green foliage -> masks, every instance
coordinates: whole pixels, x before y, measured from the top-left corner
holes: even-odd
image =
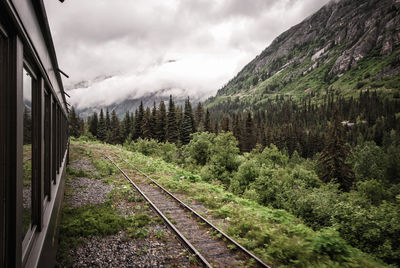
[[[374,255],[388,263],[400,263],[399,254],[400,237],[398,235],[400,231],[400,227],[398,223],[400,222],[400,212],[398,208],[398,204],[394,204],[385,202],[378,206],[369,205],[364,203],[364,199],[358,195],[353,193],[344,200],[336,203],[334,212],[332,218],[332,223],[340,233],[342,237],[352,245]]]
[[[168,162],[172,162],[176,160],[177,152],[178,150],[175,144],[167,142],[165,143],[160,143],[155,140],[151,139],[149,140],[145,140],[140,138],[136,141],[132,141],[124,144],[125,148],[131,151],[136,151],[141,153],[147,156],[159,157]]]
[[[318,253],[320,255],[328,255],[332,259],[338,261],[344,261],[350,254],[350,249],[348,245],[344,239],[342,239],[337,231],[331,228],[326,228],[318,232],[317,235],[311,238],[311,246],[314,252]]]
[[[238,194],[243,194],[246,189],[249,185],[251,183],[259,176],[260,172],[260,168],[256,162],[255,160],[247,160],[241,164],[237,172],[234,177],[232,177],[229,188],[233,193]]]
[[[184,116],[183,117],[181,126],[180,131],[180,139],[182,143],[183,144],[187,144],[189,143],[191,138],[191,134],[194,133],[195,129],[195,124],[191,104],[188,98],[185,102]]]
[[[93,162],[94,165],[99,174],[98,176],[101,178],[111,175],[116,174],[119,172],[117,168],[109,161],[106,159],[94,159]]]
[[[278,166],[284,166],[288,163],[289,159],[287,155],[283,153],[273,144],[272,143],[269,147],[265,147],[262,153],[254,157],[259,161],[259,163],[263,164],[267,166],[277,167]]]
[[[97,138],[101,141],[105,141],[105,140],[107,136],[107,131],[106,124],[104,116],[103,109],[101,109],[99,119],[97,133]]]
[[[67,171],[68,175],[76,177],[81,177],[90,178],[91,176],[91,174],[90,174],[84,170],[83,169],[75,170],[73,169],[69,166],[67,166]]]
[[[396,159],[398,152],[397,146],[389,144],[386,151],[371,142],[367,142],[355,148],[350,162],[355,171],[357,182],[354,189],[348,193],[342,193],[339,188],[339,184],[331,183],[325,184],[318,178],[313,162],[303,159],[294,153],[290,159],[274,145],[267,147],[261,152],[255,150],[243,157],[238,155],[237,143],[230,133],[222,133],[218,135],[207,133],[195,133],[190,143],[183,148],[186,166],[191,167],[192,172],[183,172],[171,171],[176,174],[173,180],[168,182],[169,186],[187,193],[191,189],[185,184],[205,181],[219,181],[231,191],[263,205],[285,210],[302,219],[308,226],[321,231],[318,241],[313,243],[313,251],[327,251],[322,254],[341,262],[348,255],[335,252],[337,243],[343,242],[328,228],[335,228],[339,233],[341,237],[350,242],[352,246],[362,249],[390,263],[396,263],[397,242],[398,237],[394,234],[399,228],[396,198],[400,193],[400,188],[393,184],[389,189],[387,184],[394,181],[386,179],[389,172],[388,162],[392,159]],[[285,263],[294,256],[298,256],[299,248],[291,246],[285,239],[278,243],[278,248],[285,247],[289,252],[276,251],[268,250],[269,254]],[[228,207],[220,207],[221,200],[233,200],[232,198],[210,199],[201,196],[200,200],[215,210],[216,215],[224,218],[231,217],[232,209]],[[245,233],[246,223],[234,232]],[[156,162],[157,170],[163,170],[166,166]],[[398,163],[393,160],[392,165],[396,175]],[[201,178],[193,173],[200,169]],[[160,151],[154,151],[153,155],[159,157]],[[250,246],[260,243],[251,240]],[[333,242],[325,237],[332,235]],[[375,252],[372,245],[380,249]],[[149,166],[147,170],[156,170]],[[329,250],[330,243],[334,243]]]
[[[295,163],[291,163],[286,155],[270,148],[263,152],[253,152],[242,157],[237,156],[239,169],[230,173],[240,179],[254,177],[254,181],[250,182],[243,195],[252,196],[252,200],[258,200],[257,196],[269,191],[266,206],[240,197],[224,190],[220,185],[206,183],[196,174],[164,161],[159,158],[151,158],[137,152],[120,152],[124,158],[128,159],[172,192],[178,192],[205,205],[216,217],[224,218],[221,228],[241,244],[252,251],[266,262],[274,266],[306,267],[384,267],[369,256],[351,247],[363,245],[356,237],[345,237],[342,233],[342,226],[350,234],[355,230],[365,238],[364,229],[353,229],[353,225],[360,228],[364,225],[372,226],[366,218],[356,223],[352,222],[354,211],[338,210],[338,205],[353,208],[359,207],[364,200],[363,195],[356,192],[345,193],[339,192],[337,184],[323,184],[318,178],[309,161],[296,159]],[[384,218],[383,211],[392,211],[387,215],[397,220],[393,207],[389,207],[376,214],[375,221],[379,219],[378,224],[382,224],[381,231],[391,230],[389,235],[396,237],[394,233],[398,231],[396,221],[389,224],[388,218]],[[379,237],[385,240],[385,247],[380,247],[382,254],[391,262],[395,261],[396,241],[382,231]],[[130,236],[139,238],[148,236],[147,227],[133,223],[128,227]],[[303,224],[303,217],[306,224],[314,227],[317,232]],[[354,238],[355,242],[350,245],[347,241]],[[372,203],[364,208],[374,207]],[[117,150],[109,145],[108,149]],[[260,171],[253,173],[253,168]],[[275,208],[280,206],[286,210]]]
[[[385,171],[387,167],[387,160],[383,150],[379,147],[373,142],[367,142],[362,145],[357,146],[354,151],[353,160],[353,168],[355,175],[358,180],[364,180],[375,179],[379,181],[383,181],[385,177]]]
[[[221,182],[226,186],[229,186],[230,179],[231,173],[237,171],[239,164],[239,160],[238,153],[239,155],[238,143],[236,139],[231,132],[221,132],[214,140],[214,145],[212,149],[212,154],[209,163],[203,167],[201,173],[205,180],[217,180]]]
[[[172,95],[170,95],[167,118],[166,135],[166,139],[171,143],[175,143],[178,141],[179,135],[178,125],[176,112],[175,105],[172,98]]]
[[[84,131],[84,122],[75,111],[75,107],[74,109],[73,105],[69,113],[68,114],[69,132],[70,135],[78,138],[78,137],[82,135]]]
[[[353,177],[354,175],[352,170],[348,163],[346,163],[346,159],[350,152],[350,149],[348,145],[344,143],[343,136],[343,128],[340,123],[337,112],[337,109],[333,116],[334,120],[331,125],[329,133],[328,140],[318,160],[318,164],[321,170],[320,177],[323,181],[328,182],[336,179],[340,185],[341,189],[348,191],[353,183]]]
[[[96,235],[108,235],[116,233],[127,225],[127,222],[124,217],[120,216],[108,205],[96,206],[91,205],[82,207],[76,208],[63,207],[63,220],[61,232],[66,237],[90,237]]]
[[[204,132],[199,132],[201,133],[196,133],[192,134],[192,139],[189,144],[185,146],[185,151],[187,151],[190,157],[194,162],[197,165],[205,166],[210,160],[213,152],[214,141],[216,136],[212,133]]]

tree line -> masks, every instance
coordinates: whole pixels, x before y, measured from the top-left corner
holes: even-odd
[[[329,125],[337,119],[343,127],[344,141],[353,147],[363,141],[373,141],[379,146],[389,143],[392,129],[400,134],[400,117],[395,115],[400,112],[400,103],[399,99],[380,98],[376,92],[361,91],[358,98],[345,98],[328,92],[320,104],[314,103],[311,96],[305,97],[299,102],[283,96],[274,100],[269,100],[259,109],[233,113],[229,111],[237,109],[235,102],[226,101],[208,110],[199,102],[194,110],[189,99],[185,101],[184,107],[176,106],[171,95],[167,107],[162,100],[158,106],[154,103],[152,108],[144,107],[142,102],[134,113],[126,112],[124,119],[120,121],[115,111],[110,112],[101,110],[99,114],[95,113],[87,119],[88,131],[99,140],[113,144],[123,144],[126,140],[149,139],[183,145],[189,143],[191,133],[204,131],[217,134],[222,131],[233,133],[239,143],[240,152],[249,152],[258,145],[262,148],[272,144],[292,155],[294,151],[306,158],[312,157],[326,146]],[[72,108],[70,115],[70,135],[77,137],[83,133],[83,122]]]
[[[205,111],[201,103],[197,105],[196,111],[193,111],[189,97],[185,102],[184,107],[176,106],[171,95],[167,106],[162,100],[157,107],[155,101],[152,108],[148,107],[145,108],[142,101],[134,113],[126,112],[122,120],[119,119],[115,111],[111,111],[111,116],[108,109],[104,112],[102,108],[99,114],[95,113],[87,119],[87,124],[88,132],[96,138],[104,142],[115,144],[121,144],[127,141],[136,140],[140,138],[145,139],[153,139],[162,142],[168,142],[178,144],[185,144],[189,143],[192,133],[199,131],[206,131],[211,132],[212,130],[210,123],[210,114],[208,110]],[[83,127],[75,122],[81,122],[79,116],[72,109],[70,115],[70,135],[77,137],[83,134]]]

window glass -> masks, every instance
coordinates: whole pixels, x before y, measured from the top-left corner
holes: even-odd
[[[50,198],[51,188],[51,146],[51,97],[49,93],[45,93],[45,112],[44,117],[45,115],[44,128],[44,145],[45,151],[44,172],[44,195]]]
[[[32,129],[32,83],[33,81],[31,76],[28,71],[24,67],[23,74],[23,101],[24,105],[23,120],[23,199],[22,222],[22,239],[24,239],[32,224]]]

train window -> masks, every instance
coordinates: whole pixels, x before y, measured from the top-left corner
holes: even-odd
[[[32,157],[32,92],[32,88],[33,80],[31,75],[24,67],[23,72],[23,102],[24,106],[23,119],[23,198],[22,221],[22,238],[23,240],[30,229],[32,225]]]
[[[45,94],[45,105],[44,110],[45,108],[44,119],[44,145],[45,153],[44,158],[45,156],[44,165],[44,196],[47,196],[48,200],[50,200],[51,188],[51,132],[51,116],[52,118],[51,111],[51,96],[47,91]]]
[[[53,98],[52,107],[52,152],[51,156],[52,162],[52,178],[54,185],[56,182],[56,172],[57,168],[56,164],[57,146],[57,136],[56,132],[57,126],[57,121],[56,110],[57,112],[56,106],[57,104],[55,100]]]

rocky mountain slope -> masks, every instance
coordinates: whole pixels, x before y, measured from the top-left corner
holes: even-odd
[[[310,94],[317,97],[323,95],[327,89],[334,90],[346,95],[352,95],[360,89],[375,89],[398,97],[400,88],[400,0],[333,0],[317,12],[279,36],[265,50],[246,66],[225,86],[217,92],[217,96],[209,99],[206,104],[211,107],[227,101],[249,105],[261,105],[266,99],[283,94],[289,94],[298,97]]]

